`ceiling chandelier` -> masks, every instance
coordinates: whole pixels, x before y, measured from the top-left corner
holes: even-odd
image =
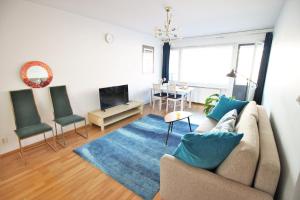
[[[163,28],[156,28],[155,31],[155,37],[160,39],[161,41],[166,42],[172,42],[170,41],[174,40],[178,39],[178,35],[176,33],[177,30],[175,26],[173,25],[172,24],[172,18],[171,9],[173,9],[169,6],[167,6],[165,7],[166,15],[166,20]]]

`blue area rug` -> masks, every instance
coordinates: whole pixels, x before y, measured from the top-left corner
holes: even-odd
[[[129,189],[145,199],[152,199],[159,190],[160,174],[160,159],[165,153],[172,154],[180,142],[181,136],[189,132],[189,127],[187,122],[183,121],[174,122],[172,135],[170,134],[167,147],[164,142],[166,138],[168,128],[168,124],[165,123],[163,117],[150,114],[130,124],[100,138],[95,140],[76,149],[74,151],[82,157]],[[193,130],[198,126],[191,124]]]

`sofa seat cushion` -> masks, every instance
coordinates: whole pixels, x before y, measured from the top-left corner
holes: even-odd
[[[257,112],[257,107],[252,105],[248,104],[246,110],[241,114],[238,126],[236,126],[236,132],[245,134],[241,141],[218,168],[217,167],[216,173],[222,176],[249,186],[252,185],[257,165],[259,156],[259,134],[258,130],[257,121],[253,114],[250,114]],[[254,111],[248,112],[247,109],[254,109]]]
[[[228,132],[207,132],[204,134],[186,134],[182,137],[181,142],[174,153],[174,156],[188,164],[192,166],[201,168],[206,169],[215,169],[228,155],[235,147],[240,141],[244,134],[239,134]]]

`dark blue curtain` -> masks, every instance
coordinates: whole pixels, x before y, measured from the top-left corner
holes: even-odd
[[[170,51],[170,47],[169,43],[164,43],[163,48],[163,56],[162,73],[162,78],[163,78],[167,79],[163,82],[166,83],[169,81],[169,65]]]
[[[257,86],[254,97],[254,102],[255,100],[257,104],[261,105],[264,88],[265,82],[268,66],[271,49],[272,44],[273,34],[272,32],[268,32],[266,35],[264,45],[263,55],[262,56],[260,68],[258,77]]]

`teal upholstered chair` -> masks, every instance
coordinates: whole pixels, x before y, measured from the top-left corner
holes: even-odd
[[[57,86],[55,87],[50,87],[50,91],[54,112],[54,118],[56,134],[57,140],[58,138],[57,133],[58,133],[57,129],[57,125],[58,123],[61,127],[61,133],[63,142],[62,144],[59,140],[58,143],[63,146],[66,146],[66,140],[65,142],[63,127],[72,124],[74,124],[75,133],[85,138],[88,138],[88,134],[86,120],[85,118],[78,115],[73,114],[73,113],[68,96],[66,88],[66,86]],[[81,133],[78,132],[76,127],[76,123],[83,121],[84,121],[85,125],[85,135]]]
[[[32,89],[24,89],[26,90],[10,91],[11,100],[12,102],[15,119],[16,128],[15,132],[18,137],[19,143],[19,149],[21,157],[23,158],[23,151],[22,144],[21,140],[40,134],[44,133],[44,141],[56,152],[56,144],[54,134],[52,127],[45,123],[42,123],[35,102]],[[45,133],[49,131],[52,131],[54,145],[48,144]]]

